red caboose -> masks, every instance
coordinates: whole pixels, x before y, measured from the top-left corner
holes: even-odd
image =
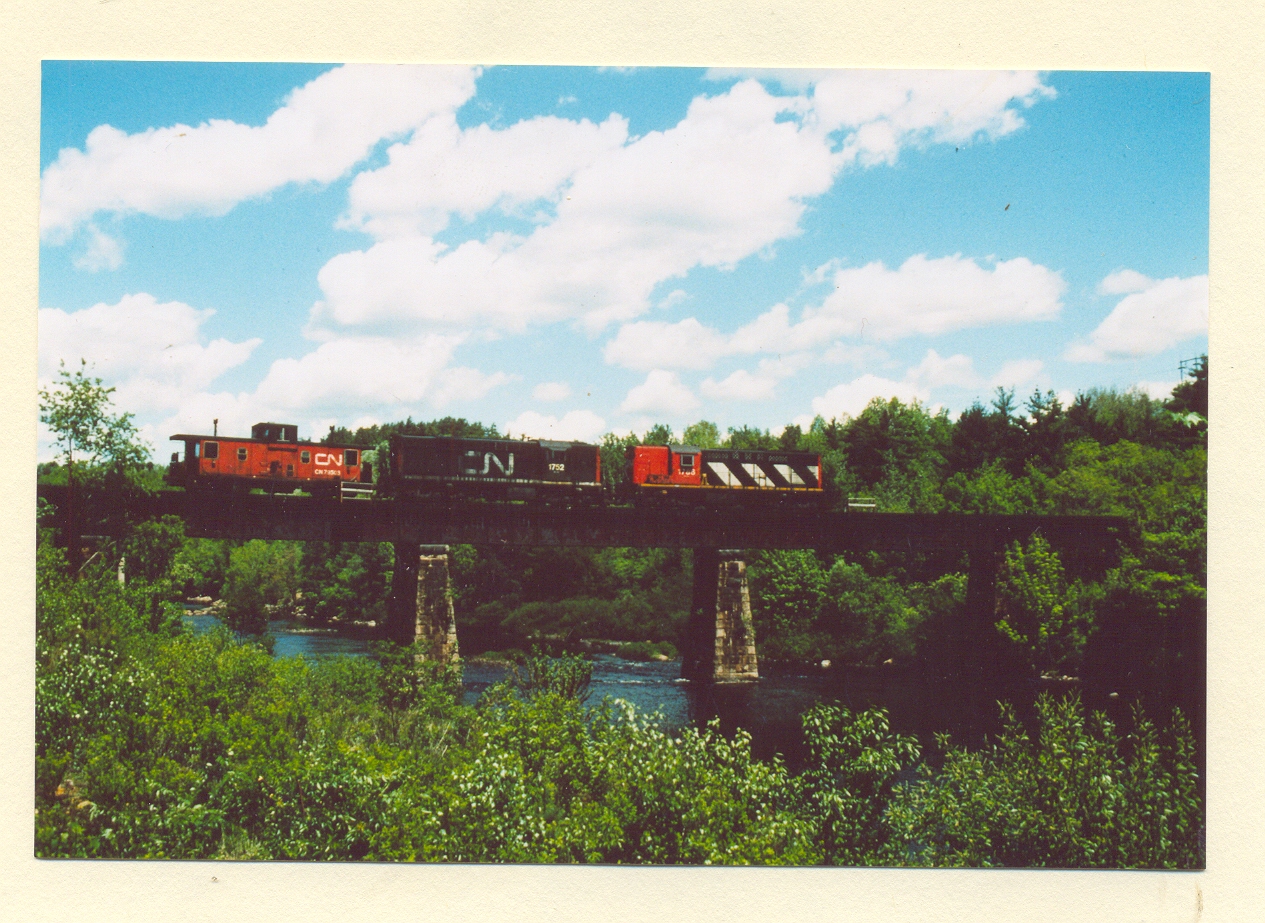
[[[344,483],[367,483],[372,480],[369,463],[363,463],[359,447],[322,445],[297,440],[297,426],[287,424],[259,423],[252,427],[250,438],[224,438],[216,436],[177,434],[170,438],[186,444],[183,461],[179,452],[173,453],[167,477],[169,483],[191,489],[223,487],[246,489],[258,488],[275,492],[290,492],[300,489],[316,494],[338,495]]]

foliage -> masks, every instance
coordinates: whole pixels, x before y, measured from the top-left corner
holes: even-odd
[[[554,695],[579,701],[587,700],[593,669],[591,663],[578,656],[568,655],[556,658],[537,653],[526,660],[521,670],[513,669],[514,685],[528,698],[544,695]]]
[[[1140,716],[1124,741],[1097,717],[1087,731],[1076,707],[1041,705],[1042,736],[1032,745],[1016,722],[988,752],[948,751],[942,771],[923,767],[914,786],[902,786],[919,755],[914,741],[890,732],[885,714],[819,706],[804,716],[808,760],[797,776],[778,760],[755,760],[745,731],[726,737],[715,724],[673,733],[621,701],[583,708],[590,665],[577,658],[532,658],[517,682],[489,689],[474,710],[462,704],[458,671],[418,660],[416,650],[383,645],[372,658],[276,659],[227,632],[171,635],[148,627],[145,604],[100,567],[73,581],[61,553],[44,542],[37,568],[36,854],[40,856],[736,864],[1047,864],[1188,867],[1201,865],[1200,810],[1189,730],[1179,716],[1171,734],[1161,735]]]
[[[703,449],[719,448],[721,444],[721,438],[719,429],[715,423],[705,420],[701,420],[696,423],[686,427],[682,436],[682,444],[693,446]]]
[[[253,540],[231,550],[224,588],[224,622],[238,632],[259,633],[263,631],[270,611],[292,611],[299,583],[299,567],[300,551],[296,543]]]
[[[879,708],[855,714],[839,706],[817,705],[802,716],[807,750],[806,769],[793,783],[802,810],[814,824],[823,862],[839,865],[875,864],[883,860],[888,841],[885,813],[893,797],[900,772],[912,768],[920,756],[916,739],[891,733],[887,713]]]
[[[381,625],[385,621],[394,561],[393,551],[390,543],[354,543],[336,544],[309,542],[302,547],[298,581],[304,617],[318,623],[361,621],[373,621]]]
[[[172,581],[181,595],[187,598],[199,596],[221,597],[230,563],[231,544],[225,541],[210,539],[186,539],[172,562]]]
[[[40,421],[49,427],[61,448],[62,456],[68,463],[79,462],[90,467],[103,465],[120,468],[144,463],[149,453],[140,442],[130,413],[114,414],[110,396],[116,389],[105,387],[101,379],[87,376],[87,360],[81,360],[81,367],[71,374],[61,362],[56,385],[39,391]]]
[[[940,772],[924,769],[918,782],[900,792],[888,812],[895,842],[907,844],[909,862],[922,865],[1093,868],[1198,868],[1203,866],[1202,831],[1193,738],[1182,714],[1175,714],[1171,733],[1162,736],[1137,707],[1133,713],[1132,730],[1122,738],[1102,713],[1086,717],[1078,697],[1057,701],[1046,695],[1037,701],[1038,729],[1034,740],[1009,710],[1005,710],[1006,729],[991,748],[975,752],[950,747]]]
[[[1078,670],[1091,624],[1091,614],[1085,605],[1085,591],[1079,586],[1069,587],[1060,558],[1041,535],[1035,535],[1024,548],[1017,541],[1008,549],[997,576],[997,628],[1003,635],[1020,648],[1028,669],[1043,674],[1056,670],[1073,671]]]

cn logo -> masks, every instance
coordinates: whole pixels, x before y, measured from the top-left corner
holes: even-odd
[[[333,453],[317,452],[314,457],[314,463],[318,466],[329,466],[342,467],[343,457],[341,453]]]
[[[464,464],[463,473],[471,475],[486,476],[490,475],[493,464],[498,469],[501,477],[512,477],[514,470],[514,456],[512,452],[508,453],[508,464],[503,463],[493,452],[482,453],[481,468],[480,467],[480,453],[471,450],[465,452],[463,459]]]

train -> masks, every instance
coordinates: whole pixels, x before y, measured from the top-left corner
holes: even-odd
[[[184,458],[173,452],[166,482],[192,490],[263,490],[275,493],[303,492],[332,497],[377,496],[408,499],[479,499],[497,502],[538,502],[573,505],[631,502],[636,505],[753,503],[817,504],[825,498],[821,456],[810,452],[716,449],[685,445],[633,445],[625,450],[625,476],[616,491],[603,486],[601,453],[598,446],[576,442],[399,435],[389,436],[385,460],[376,472],[363,447],[299,442],[296,425],[261,422],[252,427],[250,439],[187,434],[170,437],[184,443]]]
[[[299,488],[315,495],[342,497],[348,484],[372,490],[372,465],[364,460],[362,447],[319,444],[297,440],[297,425],[259,422],[252,427],[250,438],[181,434],[173,435],[170,440],[184,442],[184,458],[177,452],[172,454],[165,479],[168,484],[192,490],[247,490],[256,488],[275,493],[289,493]]]

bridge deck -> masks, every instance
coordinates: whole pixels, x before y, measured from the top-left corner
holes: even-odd
[[[522,545],[714,548],[811,548],[826,552],[866,549],[995,549],[1039,531],[1053,543],[1091,554],[1109,552],[1127,525],[1122,517],[958,514],[911,514],[872,512],[828,512],[751,508],[636,508],[624,506],[573,508],[472,501],[430,503],[380,499],[330,500],[306,497],[253,494],[192,494],[167,490],[146,500],[144,510],[131,509],[132,515],[151,516],[174,514],[185,520],[187,534],[194,537],[245,539],[257,538],[341,542],[387,541],[429,544]],[[62,508],[65,491],[42,486],[39,492]],[[80,511],[81,532],[91,532],[92,510]]]

